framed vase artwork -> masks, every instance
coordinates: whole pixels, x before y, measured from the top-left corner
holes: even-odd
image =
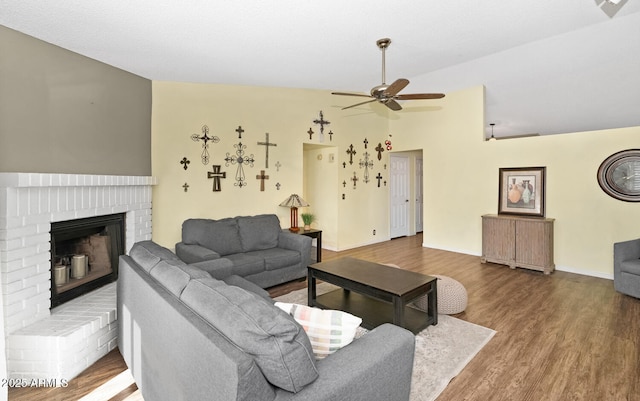
[[[499,197],[498,214],[506,214],[536,217],[545,217],[545,185],[546,167],[519,167],[517,168],[499,168]]]

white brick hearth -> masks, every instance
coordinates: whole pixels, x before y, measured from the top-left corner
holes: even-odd
[[[9,376],[16,379],[71,379],[116,346],[117,324],[115,282],[82,297],[64,304],[50,311],[51,282],[50,269],[50,229],[53,222],[121,213],[125,213],[125,248],[128,253],[135,242],[151,238],[151,209],[152,187],[157,182],[153,177],[22,173],[0,173],[0,288],[2,295],[4,332],[7,337],[7,360]]]

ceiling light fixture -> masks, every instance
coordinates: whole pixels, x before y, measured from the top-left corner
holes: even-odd
[[[495,123],[492,123],[490,124],[491,128],[491,137],[487,140],[491,141],[495,141],[496,139],[494,135],[494,129]]]

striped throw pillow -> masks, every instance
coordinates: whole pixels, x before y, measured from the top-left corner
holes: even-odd
[[[276,301],[275,305],[292,316],[303,328],[309,338],[316,359],[322,359],[352,342],[356,333],[357,328],[361,325],[362,319],[346,312],[335,310],[324,310],[303,305],[277,302]]]

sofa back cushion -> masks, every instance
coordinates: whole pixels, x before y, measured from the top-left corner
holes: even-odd
[[[266,378],[271,384],[291,392],[298,392],[306,385],[314,381],[318,376],[313,353],[309,339],[299,324],[288,314],[256,295],[236,286],[220,285],[219,281],[211,279],[191,280],[182,293],[181,300],[190,308],[201,316],[243,351],[252,356]]]
[[[234,218],[226,218],[221,220],[201,219],[189,219],[184,222],[182,226],[182,241],[186,244],[199,245],[212,250],[223,256],[242,252],[242,247],[237,223]]]
[[[175,254],[168,249],[161,246],[150,240],[146,240],[135,243],[129,253],[130,257],[146,271],[148,272],[162,260],[167,260],[176,261],[182,264],[184,264]]]
[[[180,261],[168,260],[162,260],[152,268],[149,273],[154,278],[169,291],[177,297],[179,297],[186,286],[191,279],[206,278],[212,278],[209,274],[204,271],[192,266],[186,265]]]
[[[277,247],[279,234],[282,231],[278,217],[273,214],[264,214],[264,215],[236,217],[237,220],[243,251],[246,252],[269,249]]]

